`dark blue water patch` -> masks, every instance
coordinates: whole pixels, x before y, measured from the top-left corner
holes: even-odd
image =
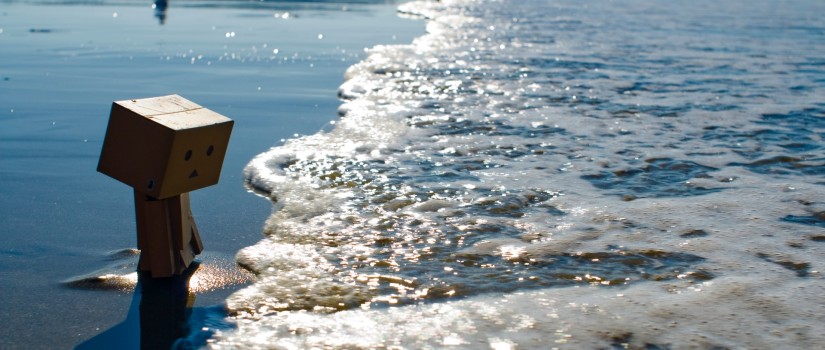
[[[815,76],[821,76],[825,75],[825,69],[807,68],[798,68],[795,73],[808,74]],[[815,80],[818,82],[821,80]]]
[[[704,132],[702,139],[708,141],[721,141],[725,144],[734,144],[743,142],[749,140],[756,140],[763,144],[788,144],[801,141],[799,135],[790,134],[782,130],[772,129],[767,129],[743,132],[741,131],[722,128],[714,126],[704,128]],[[802,140],[811,140],[806,137],[802,137]]]
[[[744,29],[756,33],[763,35],[772,36],[778,40],[790,37],[822,37],[825,33],[825,28],[816,26],[810,26],[799,23],[788,23],[778,22],[782,24],[777,25],[776,23],[761,23],[758,25],[749,25],[744,27]]]
[[[799,140],[796,142],[792,142],[780,144],[779,146],[788,150],[794,153],[807,153],[818,149],[822,147],[821,143],[809,138],[804,141],[810,141],[809,143],[803,142],[798,142]]]
[[[804,85],[796,85],[798,86],[793,86],[789,88],[789,90],[795,93],[799,93],[808,92],[814,91],[816,89],[812,86]]]
[[[821,227],[825,228],[825,212],[820,212],[810,216],[800,216],[788,215],[782,218],[782,221],[805,225]]]
[[[781,147],[787,150],[793,154],[804,154],[823,148],[823,144],[819,141],[820,137],[807,129],[803,125],[796,129],[792,129],[774,126],[772,128],[753,131],[742,131],[712,126],[704,128],[701,138],[705,141],[711,141],[713,145],[728,148],[741,155],[749,159],[757,159],[763,156],[762,148],[755,149],[749,146],[743,146],[743,145],[755,140],[762,145],[773,145]],[[689,136],[683,139],[685,141],[690,140],[693,136]]]
[[[756,256],[764,260],[778,265],[784,268],[794,272],[798,277],[809,277],[810,273],[810,264],[805,262],[799,262],[773,257],[771,255],[763,253],[758,253]]]
[[[812,107],[786,113],[762,114],[762,120],[755,123],[759,124],[768,125],[779,132],[787,136],[782,140],[779,140],[778,145],[792,152],[793,155],[803,155],[821,149],[823,146],[821,141],[825,136],[825,109],[818,107]]]
[[[623,87],[616,88],[616,92],[621,95],[630,94],[636,95],[634,93],[641,91],[646,92],[650,91],[657,92],[666,92],[669,90],[666,88],[671,88],[677,84],[672,84],[662,85],[649,82],[636,82],[631,85]]]
[[[801,174],[806,175],[825,175],[825,159],[819,158],[810,159],[806,157],[797,157],[785,155],[781,155],[757,160],[749,163],[729,163],[728,166],[742,166],[753,172],[762,174],[779,175]]]
[[[611,191],[610,194],[622,196],[628,201],[636,198],[681,197],[701,195],[721,191],[721,188],[706,188],[686,183],[692,178],[709,178],[708,172],[718,170],[689,161],[684,161],[667,158],[647,159],[647,165],[640,168],[635,168],[601,172],[597,174],[584,175],[582,178],[591,182],[595,187]]]
[[[794,111],[787,113],[771,113],[762,115],[762,121],[757,121],[756,124],[766,124],[774,126],[782,126],[798,132],[809,132],[815,129],[821,129],[825,128],[825,109],[819,108],[805,108],[805,109]]]
[[[622,156],[626,159],[638,159],[643,158],[644,154],[644,153],[637,150],[631,149],[623,149],[625,150],[620,150],[615,153]]]
[[[800,65],[806,65],[820,67],[825,67],[825,60],[821,57],[808,57],[804,63],[800,63]]]
[[[648,92],[658,94],[662,94],[672,92],[678,92],[685,87],[680,84],[664,83],[660,82],[638,81],[631,84],[633,85],[616,88],[616,92],[622,95],[634,95],[638,92]]]

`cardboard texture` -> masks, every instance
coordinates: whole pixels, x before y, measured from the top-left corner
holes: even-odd
[[[164,199],[155,199],[135,190],[134,192],[138,242],[138,247],[141,251],[141,258],[139,264],[139,269],[151,271],[152,277],[166,277],[182,273],[192,262],[197,254],[202,253],[203,247],[196,224],[191,211],[188,193]]]
[[[182,274],[204,248],[191,210],[188,192],[197,189],[212,185],[218,182],[230,135],[234,122],[230,119],[176,95],[151,98],[119,101],[113,103],[109,121],[97,170],[134,188],[134,194],[138,248],[142,251],[138,269],[151,272],[152,277],[166,277]]]
[[[109,121],[97,170],[155,198],[162,199],[216,184],[219,178],[229,139],[234,122],[230,119],[176,95],[134,100],[117,101],[113,103]]]

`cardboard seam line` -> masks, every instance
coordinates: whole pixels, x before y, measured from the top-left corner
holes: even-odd
[[[189,112],[205,109],[204,107],[196,108],[192,109],[188,109],[176,112],[163,112],[158,110],[150,109],[152,108],[140,107],[142,108],[153,111],[158,112],[158,114],[144,115],[148,119],[152,119],[155,117],[159,116],[170,115]]]

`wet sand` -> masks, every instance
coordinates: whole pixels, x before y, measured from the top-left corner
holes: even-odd
[[[3,325],[0,329],[0,349],[72,348],[117,328],[136,326],[124,321],[134,300],[131,288],[118,289],[108,284],[67,285],[64,281],[100,270],[126,275],[136,260],[127,250],[136,247],[132,189],[95,171],[112,101],[177,93],[236,121],[219,185],[192,192],[192,207],[207,251],[201,257],[204,266],[233,276],[234,252],[261,239],[261,226],[272,210],[268,201],[245,190],[241,170],[251,158],[291,135],[315,133],[337,117],[337,92],[345,69],[365,56],[363,49],[378,44],[406,43],[423,32],[423,22],[399,19],[394,14],[397,3],[358,1],[362,4],[298,3],[196,2],[169,3],[162,26],[156,9],[148,2],[59,3],[9,2],[0,11],[0,218],[4,230],[0,238],[0,297]],[[242,284],[230,279],[197,293],[195,307],[218,305]]]

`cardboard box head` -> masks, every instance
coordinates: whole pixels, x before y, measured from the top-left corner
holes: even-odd
[[[132,187],[136,190],[158,199],[163,199],[215,184],[218,182],[232,127],[234,122],[230,119],[176,95],[134,100],[117,101],[113,103],[109,121],[97,170]]]

